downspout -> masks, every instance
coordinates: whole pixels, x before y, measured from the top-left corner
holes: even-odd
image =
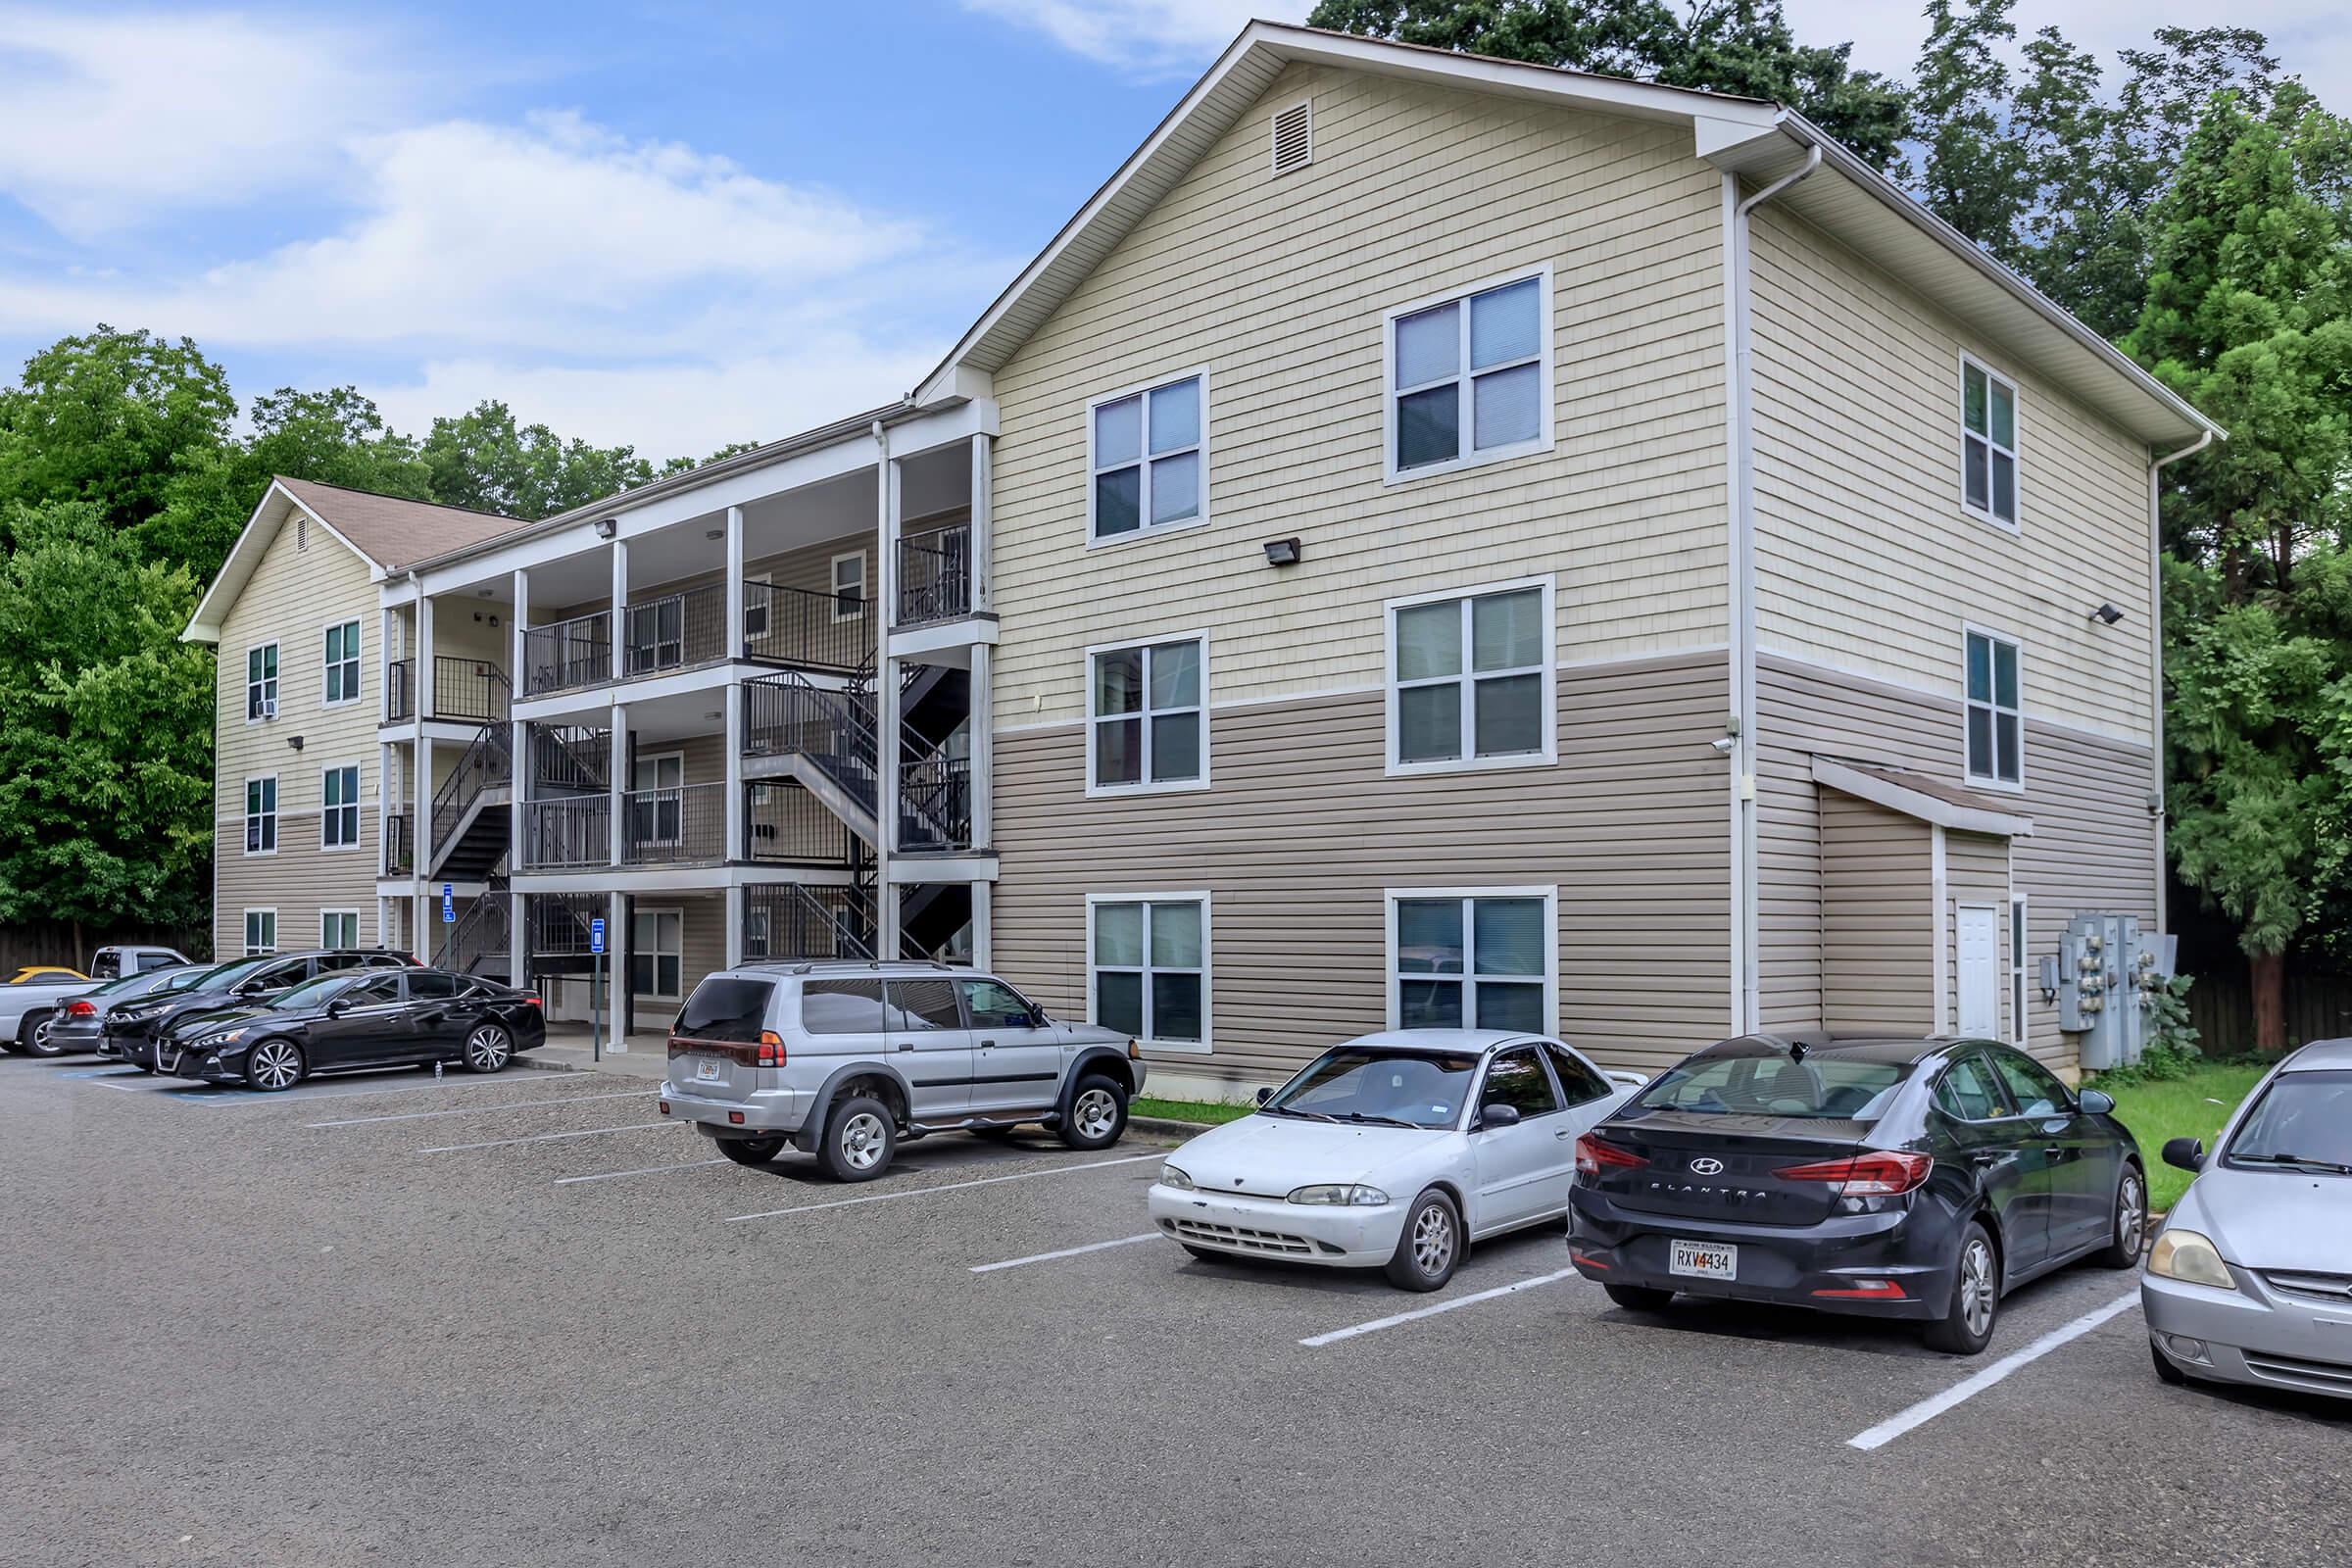
[[[2194,443],[2153,460],[2148,468],[2148,513],[2149,532],[2151,689],[2153,748],[2151,762],[2151,813],[2155,854],[2154,892],[2157,932],[2166,929],[2168,873],[2165,862],[2165,729],[2161,581],[2160,473],[2164,467],[2206,450],[2216,438],[2216,431],[2209,425]]]
[[[1803,166],[1741,200],[1736,172],[1723,173],[1727,332],[1730,616],[1729,627],[1731,774],[1732,1029],[1737,1035],[1760,1028],[1759,892],[1756,883],[1756,790],[1757,757],[1752,399],[1748,222],[1750,213],[1815,172],[1822,161],[1821,148],[1811,146]]]

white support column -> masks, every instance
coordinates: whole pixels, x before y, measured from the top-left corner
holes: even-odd
[[[629,976],[629,932],[627,914],[627,895],[615,889],[609,895],[607,921],[607,1005],[609,1038],[616,1046],[625,1048],[627,1017],[624,1005]]]
[[[744,946],[746,890],[740,886],[730,886],[722,891],[725,918],[725,938],[724,960],[730,966],[745,961]]]
[[[872,429],[877,445],[877,586],[878,590],[876,689],[873,706],[876,733],[876,957],[887,960],[898,958],[901,949],[898,896],[891,880],[891,864],[895,848],[899,793],[899,667],[889,656],[891,627],[896,617],[899,590],[897,565],[900,537],[900,495],[897,465],[890,455],[889,429],[877,419]]]
[[[627,718],[625,705],[614,703],[609,710],[610,846],[610,865],[617,867],[623,863],[627,783]]]
[[[993,612],[993,438],[984,432],[972,438],[969,504],[970,519],[969,555],[971,578],[969,601],[975,614]]]
[[[419,909],[430,891],[430,874],[432,861],[431,815],[434,787],[434,743],[431,737],[422,733],[421,727],[412,750],[415,758],[416,820],[412,828],[413,871]]]
[[[402,802],[397,780],[397,751],[391,744],[379,742],[376,797],[378,808],[377,878],[385,878],[393,874],[388,854],[390,835],[385,823],[387,818],[396,813]]]
[[[390,667],[398,656],[395,651],[399,620],[396,610],[387,608],[379,611],[379,633],[376,658],[379,674],[379,722],[388,722],[392,718]]]
[[[723,690],[724,753],[722,760],[726,834],[724,858],[728,862],[750,859],[748,832],[748,788],[743,776],[742,735],[745,687],[739,679],[731,679]]]
[[[730,506],[726,511],[724,527],[727,646],[729,658],[741,658],[745,651],[743,637],[746,590],[745,571],[746,550],[742,509]]]
[[[626,541],[616,538],[612,543],[611,612],[611,679],[617,681],[625,675],[625,612],[628,579],[628,547]]]
[[[991,972],[994,968],[993,946],[993,884],[985,881],[971,883],[972,960],[974,967],[984,973]]]
[[[526,827],[526,794],[530,777],[528,723],[511,716],[509,840],[507,859],[510,878],[522,868]],[[511,698],[519,694],[525,656],[529,607],[528,572],[517,567],[512,574],[509,669]],[[527,986],[529,950],[524,893],[510,890],[510,984]]]
[[[970,651],[968,744],[970,831],[972,846],[976,851],[993,848],[993,645],[975,642]]]
[[[1938,1037],[1947,1034],[1950,1024],[1951,982],[1948,881],[1946,829],[1940,825],[1931,825],[1931,884],[1934,906],[1932,921],[1934,999],[1932,1012],[1932,1033]]]
[[[725,841],[724,858],[729,860],[748,858],[747,820],[747,793],[742,777],[742,683],[732,672],[724,692],[724,755],[723,759]],[[741,657],[745,651],[743,636],[746,599],[744,519],[741,508],[729,507],[725,519],[727,638],[731,658]],[[740,899],[732,889],[727,896],[728,923],[727,962],[740,961]]]
[[[418,635],[416,662],[415,687],[418,721],[434,711],[434,612],[432,601],[419,590],[416,611]]]

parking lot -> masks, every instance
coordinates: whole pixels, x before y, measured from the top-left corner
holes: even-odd
[[[551,1072],[326,1078],[275,1098],[191,1087],[90,1061],[0,1059],[0,1297],[10,1304],[0,1364],[5,1563],[1290,1562],[1509,1561],[2272,1563],[2337,1554],[2352,1526],[2352,1413],[2313,1400],[2160,1386],[2151,1374],[2132,1275],[2076,1267],[2013,1296],[1991,1350],[1972,1361],[1927,1352],[1907,1329],[1682,1302],[1664,1322],[1627,1314],[1570,1272],[1557,1227],[1477,1250],[1445,1292],[1412,1297],[1367,1275],[1197,1262],[1146,1230],[1142,1201],[1163,1145],[1139,1132],[1105,1153],[1074,1154],[1042,1135],[1002,1147],[951,1136],[909,1146],[884,1180],[844,1188],[793,1152],[765,1171],[735,1166],[659,1112],[641,1080]]]

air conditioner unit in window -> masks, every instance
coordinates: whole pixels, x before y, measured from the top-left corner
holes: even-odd
[[[265,718],[274,718],[277,706],[275,698],[263,698],[261,702],[261,715]]]

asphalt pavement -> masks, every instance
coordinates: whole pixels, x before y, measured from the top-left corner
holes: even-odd
[[[1428,1561],[1838,1564],[2276,1564],[2333,1560],[2352,1537],[2352,1408],[2293,1396],[2164,1388],[2151,1374],[2132,1275],[2079,1266],[2011,1296],[1992,1349],[1967,1361],[1927,1351],[1904,1328],[1685,1301],[1662,1319],[1628,1314],[1570,1273],[1558,1228],[1478,1248],[1446,1292],[1411,1297],[1369,1275],[1195,1261],[1147,1230],[1143,1204],[1161,1140],[1078,1155],[1043,1135],[1001,1146],[952,1136],[909,1145],[885,1180],[842,1187],[801,1155],[744,1170],[658,1112],[651,1086],[615,1074],[380,1075],[321,1080],[276,1098],[172,1083],[89,1061],[0,1058],[0,1494],[9,1500],[0,1564],[1059,1563],[1363,1565]]]

